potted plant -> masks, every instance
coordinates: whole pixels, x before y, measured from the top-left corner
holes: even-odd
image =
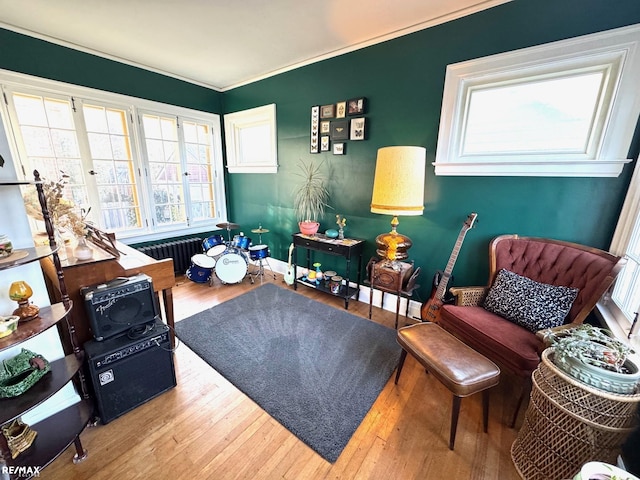
[[[587,324],[583,324],[578,326],[550,333],[546,339],[551,345],[553,353],[552,359],[553,363],[573,377],[591,386],[614,393],[625,394],[636,394],[640,381],[640,369],[638,364],[629,356],[635,352],[625,343],[613,337],[610,331]]]
[[[312,235],[316,233],[320,225],[318,221],[324,214],[329,196],[328,191],[325,186],[325,178],[321,171],[321,167],[312,160],[307,163],[301,161],[298,166],[301,172],[296,174],[302,178],[302,183],[294,190],[294,207],[297,218],[299,222],[300,232],[307,235]]]

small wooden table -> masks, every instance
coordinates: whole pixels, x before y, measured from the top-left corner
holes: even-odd
[[[384,302],[384,293],[393,293],[397,295],[396,313],[395,320],[395,328],[398,329],[398,324],[401,293],[408,280],[414,271],[414,267],[413,263],[403,262],[395,262],[396,268],[393,268],[388,262],[382,261],[376,262],[374,258],[369,262],[370,268],[370,293],[369,320],[372,316],[372,307],[373,289],[375,288],[381,291],[383,296],[383,304]]]

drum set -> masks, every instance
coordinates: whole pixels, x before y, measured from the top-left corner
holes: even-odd
[[[249,274],[252,285],[257,277],[263,278],[265,274],[264,265],[268,267],[275,279],[276,277],[268,262],[270,255],[269,247],[262,243],[262,234],[270,232],[261,225],[257,228],[250,231],[259,235],[259,242],[254,246],[250,237],[245,236],[243,232],[231,238],[231,230],[235,230],[240,228],[239,224],[228,222],[216,224],[217,227],[227,229],[227,240],[220,234],[213,235],[205,239],[202,244],[203,252],[191,256],[191,264],[186,273],[186,277],[193,282],[213,284],[214,275],[224,284],[231,284],[240,283]],[[255,267],[253,272],[249,271],[250,261],[255,262],[250,265]]]

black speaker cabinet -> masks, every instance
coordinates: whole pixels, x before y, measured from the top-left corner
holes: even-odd
[[[143,273],[132,277],[118,277],[109,282],[84,287],[80,290],[81,296],[84,300],[85,308],[93,334],[95,339],[99,341],[124,333],[136,326],[154,322],[159,312],[151,278]]]
[[[176,386],[175,371],[168,327],[158,319],[148,331],[134,340],[128,334],[101,341],[92,340],[85,343],[84,347],[98,412],[101,422],[105,424],[128,412]]]

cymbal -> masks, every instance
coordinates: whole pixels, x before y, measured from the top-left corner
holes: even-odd
[[[251,232],[254,233],[262,234],[263,233],[267,233],[271,230],[263,228],[259,228],[257,229],[252,229]]]
[[[219,223],[215,225],[220,228],[231,229],[236,229],[240,227],[238,224],[230,222],[222,222],[224,223]]]

